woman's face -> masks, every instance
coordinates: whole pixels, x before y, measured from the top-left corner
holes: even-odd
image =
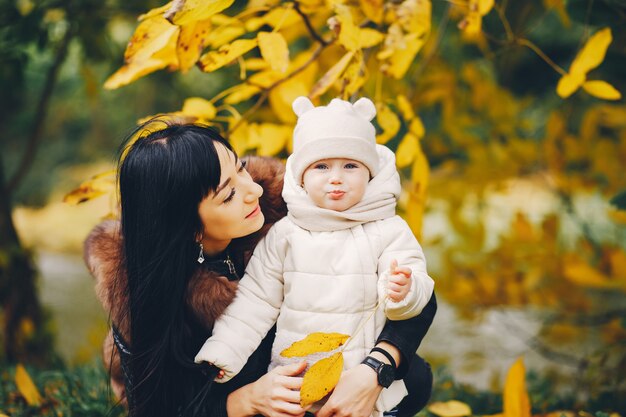
[[[263,192],[262,187],[255,183],[250,176],[241,160],[237,159],[234,153],[228,150],[220,144],[216,144],[221,167],[221,177],[216,192],[212,192],[200,202],[198,210],[204,229],[202,241],[206,253],[217,253],[225,249],[232,239],[249,235],[263,227],[264,217],[259,205],[259,198]]]

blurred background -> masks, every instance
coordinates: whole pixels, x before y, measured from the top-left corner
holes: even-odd
[[[427,41],[407,71],[382,88],[371,74],[357,94],[373,95],[379,104],[379,131],[389,135],[384,140],[400,156],[410,117],[394,97],[403,94],[425,130],[417,148],[404,147],[413,158],[401,167],[406,191],[398,208],[409,219],[419,206],[419,218],[411,224],[420,236],[436,286],[440,311],[419,352],[437,368],[436,399],[465,399],[477,413],[495,413],[502,404],[487,394],[502,392],[506,372],[516,359],[523,356],[534,410],[575,409],[626,411],[626,110],[624,99],[604,100],[580,89],[564,99],[555,88],[591,36],[605,28],[611,29],[611,42],[596,66],[589,70],[588,79],[603,80],[626,93],[626,2],[622,0],[536,0],[521,2],[497,1],[482,18],[482,35],[469,40],[464,28],[470,8],[485,2],[432,0],[432,25]],[[92,193],[86,202],[71,205],[62,200],[89,177],[114,169],[121,142],[141,118],[154,114],[179,111],[188,97],[212,98],[229,86],[241,84],[241,69],[236,65],[208,74],[195,67],[186,72],[161,70],[109,91],[102,84],[123,65],[124,51],[142,13],[163,5],[157,1],[85,0],[4,0],[0,5],[0,275],[1,363],[8,369],[19,361],[37,369],[62,369],[99,364],[100,345],[109,325],[82,259],[82,242],[92,226],[116,212],[115,193]],[[271,4],[280,2],[235,2],[234,11]],[[400,115],[397,128],[390,127],[384,108]],[[4,374],[2,400],[10,402],[8,375]],[[250,100],[234,104],[242,114],[255,104]],[[324,92],[322,102],[340,92],[334,87]],[[319,61],[336,61],[341,55],[330,52]],[[288,144],[271,153],[284,158],[288,152]],[[260,148],[250,144],[243,151],[255,154]],[[422,151],[429,164],[417,164]]]

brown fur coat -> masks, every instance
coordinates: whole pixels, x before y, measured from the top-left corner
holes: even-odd
[[[127,309],[129,304],[127,286],[127,277],[122,262],[122,240],[119,221],[107,220],[96,226],[87,237],[84,247],[84,258],[90,272],[96,280],[96,293],[105,310],[109,313],[112,322],[118,329],[124,339],[130,343],[130,325]],[[284,172],[284,165],[279,160],[259,157],[247,157],[247,169],[256,183],[262,186],[264,193],[260,200],[261,209],[265,217],[265,224],[262,229],[251,235],[234,240],[230,247],[230,253],[242,257],[246,265],[256,244],[267,232],[271,225],[286,215],[286,206],[281,196]],[[232,282],[213,272],[198,267],[187,288],[186,305],[196,319],[210,329],[217,318],[231,302],[237,289],[237,281]],[[125,404],[124,380],[119,357],[110,330],[103,344],[103,357],[106,368],[110,370],[112,388],[117,397]]]

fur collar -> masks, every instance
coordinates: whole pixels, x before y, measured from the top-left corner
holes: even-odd
[[[96,226],[89,234],[84,245],[84,259],[89,270],[96,280],[96,293],[105,310],[110,314],[110,318],[125,339],[129,341],[130,324],[127,309],[129,305],[126,274],[123,263],[122,240],[119,220],[107,220]],[[267,233],[271,225],[286,215],[286,206],[281,196],[283,184],[284,166],[279,160],[272,158],[248,157],[247,169],[256,183],[262,186],[264,193],[260,200],[261,209],[265,216],[265,224],[262,229],[252,235],[232,241],[230,248],[231,255],[240,257],[246,265],[257,242]],[[216,319],[232,301],[238,285],[236,281],[230,282],[226,278],[204,268],[197,268],[187,290],[187,307],[199,323],[210,329]]]

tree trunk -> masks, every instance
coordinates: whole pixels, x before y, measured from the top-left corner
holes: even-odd
[[[19,239],[12,220],[10,195],[6,191],[2,158],[0,154],[0,318],[2,329],[0,336],[2,347],[0,354],[0,362],[5,361],[10,362],[23,361],[39,363],[49,360],[51,353],[52,338],[45,325],[41,306],[38,299],[35,285],[36,273],[32,263],[31,254],[21,246]]]

